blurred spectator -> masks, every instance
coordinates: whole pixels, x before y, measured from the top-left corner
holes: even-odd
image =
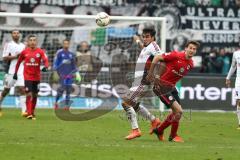
[[[221,73],[225,75],[227,75],[230,67],[230,59],[228,55],[227,56],[226,52],[224,48],[221,48],[219,53],[220,59],[221,57],[223,62],[222,67],[222,72]]]
[[[181,51],[184,50],[185,46],[186,43],[188,39],[183,35],[179,35],[173,39],[172,42],[172,49],[177,51]]]
[[[77,62],[77,66],[82,74],[84,74],[84,82],[89,82],[98,80],[97,79],[98,73],[100,72],[103,65],[103,62],[97,57],[93,56],[93,55],[90,50],[90,46],[87,41],[82,41],[78,47],[76,54]]]
[[[238,7],[240,7],[240,0],[235,0],[235,5]]]
[[[89,42],[83,41],[82,41],[78,47],[78,49],[76,53],[77,61],[77,65],[80,71],[92,71],[93,69],[93,64],[92,55],[90,51],[90,47],[88,43]]]
[[[222,6],[224,0],[182,0],[182,3],[188,6],[194,6],[192,5],[201,6]]]
[[[204,57],[202,67],[200,71],[200,72],[209,73],[221,73],[222,69],[222,65],[223,63],[222,59],[218,57],[218,54],[216,50],[212,50],[209,54]]]

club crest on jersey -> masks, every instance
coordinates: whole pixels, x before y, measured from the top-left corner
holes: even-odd
[[[36,56],[38,59],[40,57],[40,53],[37,53]]]
[[[30,60],[31,63],[34,63],[35,61],[34,57],[33,59],[32,57]]]
[[[191,69],[190,68],[190,65],[187,65],[187,70]]]
[[[169,99],[170,101],[174,99],[173,98],[172,96],[169,96]]]
[[[181,73],[183,73],[185,69],[182,67],[181,67],[179,71]]]

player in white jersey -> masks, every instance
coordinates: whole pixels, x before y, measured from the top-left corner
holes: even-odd
[[[23,69],[23,64],[21,64],[18,73],[18,79],[16,82],[13,78],[13,76],[15,72],[15,68],[19,54],[25,49],[25,45],[23,43],[19,42],[20,38],[20,32],[17,30],[13,30],[11,33],[12,39],[13,40],[5,44],[3,51],[3,58],[4,62],[8,64],[7,74],[5,75],[4,80],[4,89],[1,94],[0,97],[0,114],[2,114],[1,109],[1,104],[4,98],[6,97],[10,90],[10,88],[15,86],[17,91],[20,95],[19,101],[19,105],[22,109],[22,115],[25,116],[26,106],[26,99],[24,86]]]
[[[236,74],[235,87],[237,103],[236,104],[237,109],[236,113],[238,118],[238,125],[237,129],[239,129],[240,131],[240,50],[238,50],[233,53],[232,62],[230,69],[226,78],[226,83],[227,87],[230,87],[231,82],[230,79],[232,75],[233,75],[236,70],[237,70]]]
[[[135,70],[134,81],[126,97],[123,98],[123,102],[122,105],[127,114],[127,116],[131,124],[132,129],[129,135],[125,137],[125,139],[130,140],[141,136],[141,132],[138,125],[136,112],[137,113],[138,113],[145,118],[151,122],[151,128],[150,133],[152,133],[152,130],[159,125],[160,125],[160,120],[153,115],[142,105],[141,106],[139,101],[144,94],[144,92],[152,91],[152,87],[150,85],[145,79],[148,70],[151,64],[151,62],[155,54],[160,54],[161,50],[155,41],[155,30],[152,28],[144,28],[142,36],[143,40],[143,44],[140,44],[141,48],[142,48],[141,52],[138,57],[136,64]],[[137,43],[141,43],[139,39],[136,40]]]

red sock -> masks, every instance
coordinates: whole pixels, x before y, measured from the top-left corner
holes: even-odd
[[[171,132],[170,137],[175,138],[173,137],[177,136],[178,126],[179,128],[179,123],[181,116],[182,115],[174,115],[174,118],[172,122]]]
[[[173,113],[170,113],[164,121],[163,121],[158,129],[159,134],[160,133],[164,131],[164,129],[165,129],[170,125],[171,125],[173,117],[174,116]]]
[[[34,111],[36,106],[37,101],[37,97],[32,97],[31,105],[32,111],[33,116],[34,115]]]
[[[31,101],[32,100],[31,96],[27,96],[26,99],[26,106],[28,115],[31,115],[32,114],[32,110]]]

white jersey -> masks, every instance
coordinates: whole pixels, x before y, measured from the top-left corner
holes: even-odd
[[[145,64],[150,56],[152,55],[155,56],[157,54],[161,54],[163,53],[158,45],[154,40],[153,42],[151,42],[148,46],[143,48],[140,53],[136,63],[135,72],[135,77],[134,75],[135,79],[137,77],[141,77],[143,75],[144,71]]]
[[[8,55],[15,56],[19,54],[25,49],[25,45],[22,43],[16,43],[15,41],[11,41],[7,43],[6,43],[4,47],[3,53],[3,57],[10,56]],[[11,60],[8,72],[8,74],[14,74],[15,72],[15,68],[17,61],[17,59],[13,59],[15,60]],[[23,64],[22,62],[19,68],[18,73],[19,75],[23,75]]]

